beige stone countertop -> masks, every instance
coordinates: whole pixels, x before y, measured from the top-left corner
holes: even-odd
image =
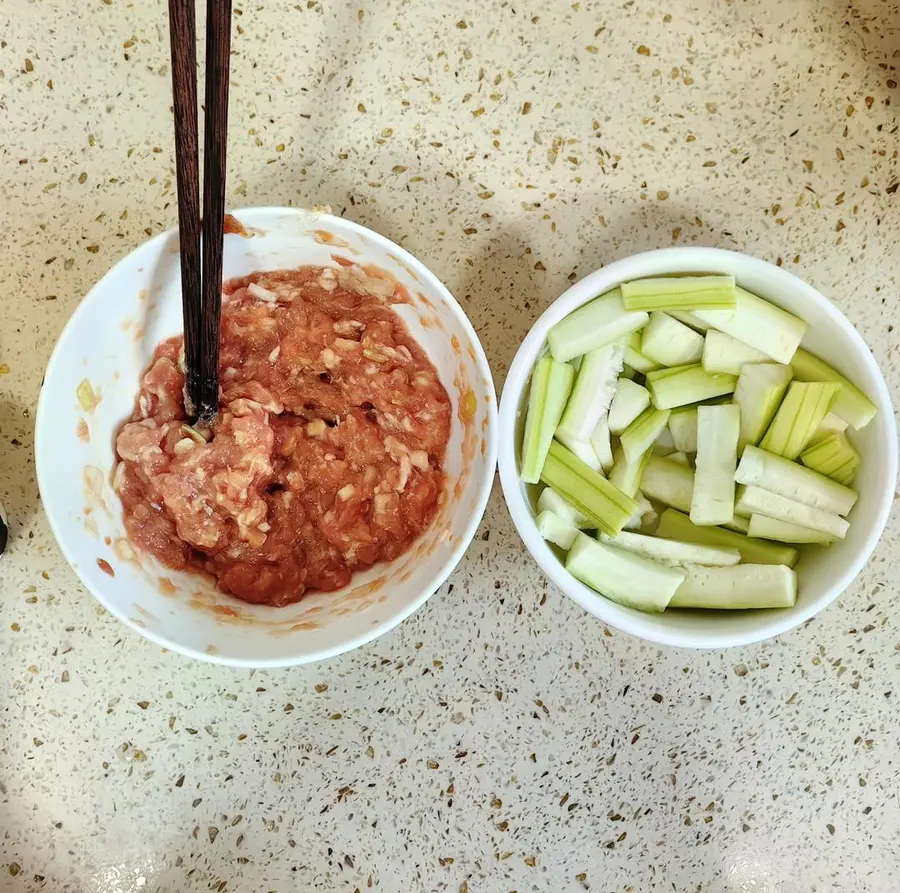
[[[3,252],[0,345],[0,497],[11,516],[11,548],[0,561],[0,891],[339,891],[784,893],[897,891],[900,877],[900,598],[900,528],[896,513],[868,568],[836,604],[800,629],[758,646],[710,654],[658,648],[604,628],[547,583],[516,537],[497,486],[477,538],[449,583],[401,627],[354,653],[311,667],[254,673],[195,663],[143,640],[100,609],[62,559],[43,517],[34,476],[33,421],[42,374],[53,343],[82,296],[116,259],[175,222],[167,15],[162,0],[6,0],[0,32],[0,243]],[[541,0],[235,0],[228,204],[323,204],[400,242],[435,271],[458,297],[483,339],[498,384],[531,322],[571,281],[616,258],[652,247],[698,244],[738,249],[783,264],[829,295],[863,333],[898,397],[900,210],[898,147],[900,8],[882,0]]]

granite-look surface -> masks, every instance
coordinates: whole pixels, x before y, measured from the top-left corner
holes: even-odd
[[[12,548],[0,561],[0,890],[129,893],[136,891],[673,891],[687,893],[896,891],[900,882],[900,599],[900,527],[896,515],[866,572],[835,605],[803,628],[765,644],[719,654],[666,650],[606,630],[546,583],[518,541],[497,488],[478,537],[453,578],[411,619],[373,644],[325,664],[287,671],[250,673],[190,662],[144,641],[100,610],[63,561],[42,515],[33,474],[33,419],[42,373],[54,340],[85,291],[117,258],[175,221],[167,25],[163,2],[7,0],[0,42],[0,243],[4,252],[0,353],[0,496],[11,516]],[[229,204],[324,204],[401,242],[446,281],[478,327],[499,383],[531,320],[574,279],[629,252],[677,243],[732,247],[783,263],[831,296],[870,342],[896,396],[900,391],[897,345],[900,203],[897,151],[899,5],[878,0],[621,2],[380,0],[235,1]]]

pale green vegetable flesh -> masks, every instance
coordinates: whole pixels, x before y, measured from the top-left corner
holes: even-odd
[[[675,451],[664,456],[670,461],[690,467],[691,467],[690,459],[686,453],[679,451]]]
[[[729,275],[709,275],[642,279],[622,284],[621,288],[624,306],[629,310],[692,310],[700,308],[730,310],[736,306],[734,277]]]
[[[650,448],[666,428],[670,412],[666,410],[657,410],[649,407],[636,418],[621,435],[621,446],[624,451],[626,459],[630,462],[634,462]]]
[[[740,484],[756,486],[804,504],[840,515],[847,515],[857,501],[857,495],[853,490],[834,481],[821,473],[755,447],[746,447],[735,474],[735,481]]]
[[[669,310],[669,315],[689,326],[700,333],[705,333],[711,329],[710,325],[702,320],[690,311]]]
[[[721,310],[699,310],[693,311],[703,322],[762,352],[779,363],[790,363],[807,329],[807,324],[798,318],[737,286],[735,292],[737,306],[733,311]]]
[[[745,564],[734,567],[718,568],[693,567],[685,570],[685,579],[669,603],[669,607],[729,610],[793,607],[797,598],[797,577],[795,572],[786,566],[766,564],[759,565]]]
[[[795,460],[805,448],[830,408],[840,387],[835,383],[802,382],[792,381],[788,388],[787,393],[759,445],[763,450]]]
[[[544,465],[541,477],[544,483],[552,487],[592,521],[597,528],[611,535],[618,533],[638,507],[636,501],[623,493],[598,473],[592,470],[558,442],[553,440]]]
[[[590,436],[590,443],[596,454],[601,467],[604,472],[609,472],[613,466],[614,461],[610,437],[610,433],[607,419],[601,419]]]
[[[701,526],[715,526],[731,522],[734,515],[735,482],[734,477],[737,462],[737,450],[740,422],[740,410],[735,404],[698,406],[698,427],[696,465],[690,515],[692,523]]]
[[[739,375],[744,365],[766,362],[767,356],[761,352],[721,332],[714,330],[709,330],[704,341],[702,357],[702,365],[705,371],[711,374],[720,373]]]
[[[569,364],[556,362],[550,357],[543,357],[536,365],[532,375],[521,455],[521,480],[535,484],[540,478],[541,470],[548,452],[552,438],[563,412],[571,390],[575,372]]]
[[[593,522],[584,514],[551,487],[545,487],[541,492],[537,501],[537,507],[538,513],[549,512],[559,517],[568,523],[580,529],[589,529],[593,527]]]
[[[693,564],[712,566],[732,566],[740,563],[740,554],[737,549],[707,546],[624,531],[615,537],[601,536],[602,541],[608,544],[643,556],[670,566],[683,566]]]
[[[614,449],[614,463],[609,475],[609,481],[620,490],[627,495],[634,498],[638,492],[643,474],[651,455],[649,450],[631,459],[628,458],[621,444]]]
[[[742,534],[748,534],[749,530],[749,519],[736,515],[734,515],[731,521],[721,525],[724,527]]]
[[[647,386],[650,392],[653,406],[659,409],[669,409],[684,405],[701,402],[716,397],[734,392],[737,381],[736,376],[723,374],[710,375],[705,372],[700,364],[695,364],[654,371],[646,375]]]
[[[762,364],[749,364],[742,367],[734,394],[734,400],[741,410],[740,434],[738,452],[742,453],[746,445],[757,445],[764,436],[782,401],[791,379],[791,368],[781,364],[766,363]]]
[[[768,564],[794,566],[800,558],[797,550],[788,546],[749,537],[737,532],[719,527],[700,527],[693,525],[687,515],[670,508],[662,512],[657,530],[658,536],[702,544],[736,549],[740,552],[742,561],[753,564]]]
[[[649,498],[686,512],[690,512],[694,482],[694,472],[688,467],[665,458],[651,456],[644,470],[640,484],[641,490]]]
[[[760,514],[780,520],[815,529],[841,539],[846,535],[849,524],[845,519],[834,513],[810,506],[758,487],[742,485],[738,490],[735,508],[737,514],[750,517],[754,514]]]
[[[624,356],[625,365],[642,374],[659,369],[660,365],[644,355],[640,352],[641,344],[641,335],[639,331],[635,331],[628,336],[628,338],[621,341],[625,349]]]
[[[809,446],[813,445],[828,437],[833,433],[842,433],[846,431],[849,426],[847,422],[832,412],[828,412],[824,418],[819,428],[810,439]]]
[[[697,407],[693,406],[673,410],[669,419],[668,426],[673,438],[674,445],[677,450],[687,453],[696,453],[697,447]]]
[[[586,465],[594,471],[598,472],[602,472],[602,464],[595,450],[589,441],[580,441],[567,436],[558,428],[555,437],[561,443]]]
[[[624,606],[651,613],[658,613],[664,611],[673,595],[685,577],[685,572],[661,565],[634,554],[598,542],[583,534],[579,534],[568,553],[565,567],[572,575],[602,595]]]
[[[864,393],[845,377],[819,358],[800,348],[791,361],[794,378],[800,381],[834,382],[840,385],[840,389],[832,407],[832,412],[856,429],[864,428],[877,413],[876,407]]]
[[[638,503],[638,507],[636,511],[624,526],[624,530],[635,530],[645,526],[650,526],[656,522],[658,517],[652,505],[639,490],[634,497]]]
[[[805,544],[830,544],[835,541],[835,537],[821,531],[754,513],[750,518],[748,530],[750,535],[757,538],[772,540],[784,543]]]
[[[579,533],[578,528],[549,511],[543,511],[536,517],[536,527],[543,538],[565,550],[569,549]]]
[[[800,461],[807,467],[843,484],[852,482],[861,461],[859,454],[853,447],[843,433],[835,432],[806,449],[800,456]]]
[[[584,356],[557,431],[557,437],[564,442],[572,441],[587,442],[597,423],[607,412],[616,390],[618,374],[622,369],[624,348],[617,344],[607,344],[590,352]]]
[[[627,311],[622,304],[621,293],[617,289],[584,305],[570,314],[550,329],[547,338],[553,357],[559,362],[564,362],[602,346],[624,338],[646,324],[649,318],[648,313]]]
[[[610,434],[619,435],[646,409],[650,406],[650,395],[646,388],[626,378],[620,378],[617,384],[615,393],[611,402],[608,415],[608,423]]]
[[[646,327],[641,331],[641,354],[662,366],[670,367],[696,363],[700,360],[703,353],[704,338],[689,327],[662,312],[654,311]]]

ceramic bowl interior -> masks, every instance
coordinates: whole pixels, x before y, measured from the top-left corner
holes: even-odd
[[[437,369],[453,404],[453,423],[445,463],[445,488],[436,520],[404,556],[355,576],[346,590],[310,595],[295,605],[282,608],[251,606],[220,592],[204,577],[169,570],[145,554],[136,554],[125,538],[120,501],[110,486],[117,429],[132,413],[139,382],[157,342],[182,331],[177,231],[155,237],[118,263],[86,296],[62,333],[47,369],[39,405],[36,438],[37,469],[44,506],[59,545],[87,588],[116,616],[157,643],[198,658],[245,666],[276,666],[313,661],[351,649],[390,629],[418,608],[447,577],[467,547],[483,514],[495,469],[496,402],[489,368],[478,338],[461,308],[440,281],[405,250],[366,228],[327,214],[280,208],[256,208],[234,212],[249,234],[225,236],[224,278],[312,264],[336,266],[338,256],[396,279],[410,299],[396,308]],[[92,412],[84,412],[75,389],[86,378],[98,400]]]

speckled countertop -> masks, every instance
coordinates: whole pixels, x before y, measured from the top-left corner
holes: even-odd
[[[900,599],[900,526],[896,516],[868,569],[838,603],[804,627],[769,643],[721,654],[664,650],[603,629],[544,581],[520,544],[496,489],[478,537],[451,581],[403,626],[355,653],[310,668],[252,673],[193,663],[146,642],[103,613],[61,559],[40,509],[33,468],[33,418],[42,372],[54,340],[84,292],[117,258],[175,221],[166,19],[163,2],[7,0],[0,42],[0,242],[4,255],[0,360],[0,496],[12,517],[12,549],[0,562],[0,891],[498,891],[896,891],[900,866]],[[900,374],[897,340],[900,218],[897,153],[899,6],[878,0],[630,0],[626,2],[369,0],[235,1],[229,202],[236,204],[324,204],[401,242],[443,278],[465,307],[483,339],[499,383],[529,323],[571,280],[635,250],[682,243],[733,247],[785,264],[829,294],[866,336],[898,397]]]

